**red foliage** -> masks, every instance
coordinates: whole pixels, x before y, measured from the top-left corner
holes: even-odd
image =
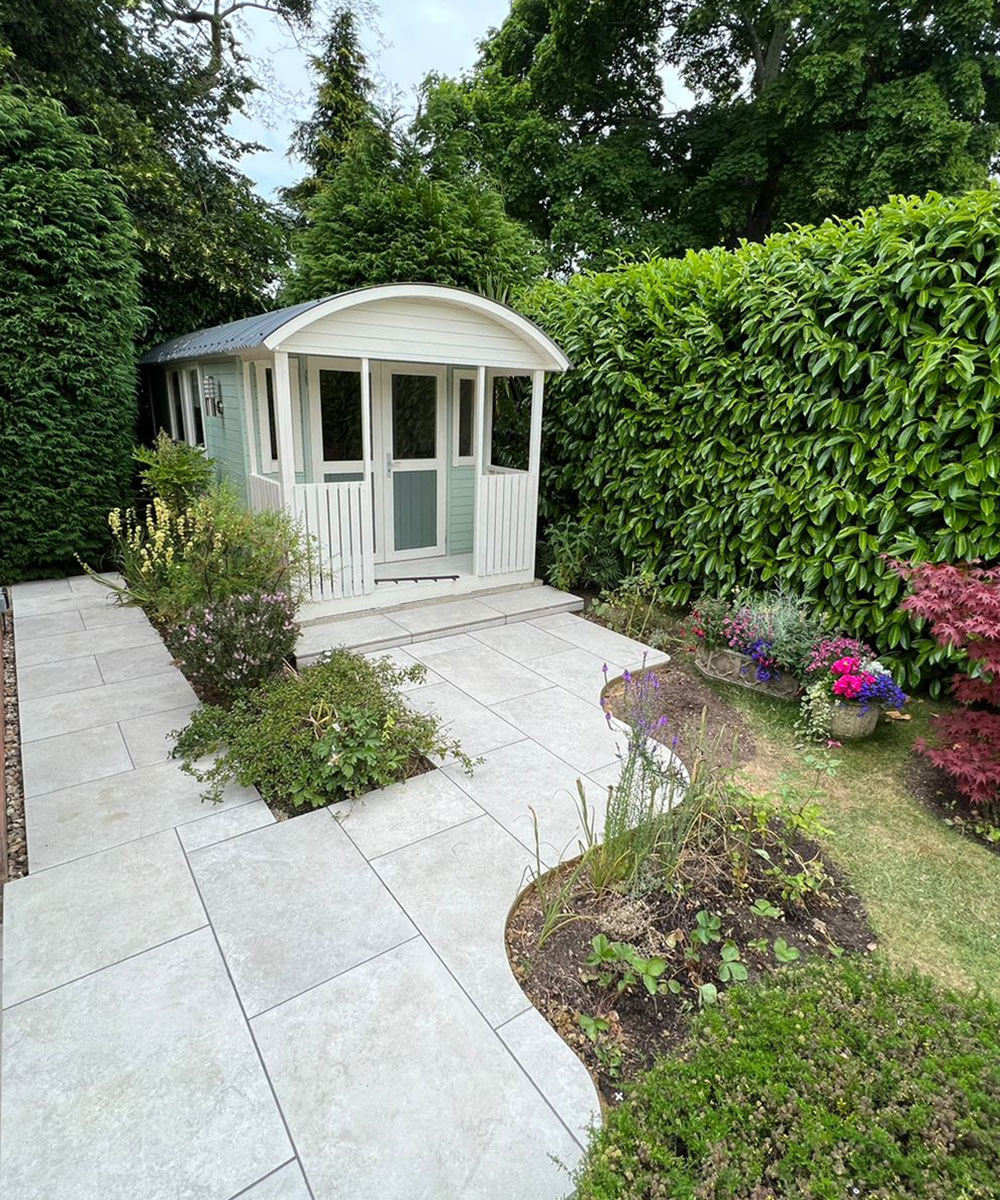
[[[962,793],[974,804],[991,807],[1000,806],[1000,592],[1000,567],[988,568],[973,564],[953,565],[895,563],[895,567],[911,585],[911,594],[903,601],[902,609],[928,622],[930,631],[939,644],[964,653],[969,669],[952,677],[953,694],[963,710],[937,718],[934,743],[917,742],[917,749],[951,776]]]

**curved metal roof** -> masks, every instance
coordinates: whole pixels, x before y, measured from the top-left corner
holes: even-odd
[[[550,354],[556,369],[565,370],[571,365],[563,352],[538,326],[508,306],[469,291],[443,285],[423,284],[384,284],[355,289],[179,336],[152,348],[142,355],[140,362],[149,365],[226,355],[244,350],[277,348],[285,337],[311,323],[307,316],[311,310],[318,310],[315,318],[384,296],[414,298],[437,296],[490,313],[492,317],[516,331],[525,340]]]

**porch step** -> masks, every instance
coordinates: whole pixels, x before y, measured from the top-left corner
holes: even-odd
[[[295,656],[300,665],[306,665],[325,652],[338,646],[365,652],[387,649],[562,612],[580,611],[584,603],[581,598],[545,585],[535,585],[454,600],[424,601],[401,606],[392,610],[327,618],[303,626]]]

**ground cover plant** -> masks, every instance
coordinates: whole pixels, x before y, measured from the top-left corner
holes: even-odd
[[[603,837],[597,838],[593,807],[606,802],[580,791],[586,834],[580,858],[549,875],[537,863],[535,881],[513,913],[508,930],[508,947],[514,969],[531,999],[587,1061],[609,1099],[621,1095],[657,1057],[685,1037],[691,1014],[714,1005],[732,983],[763,977],[783,963],[868,949],[873,940],[862,906],[815,840],[824,833],[814,796],[816,779],[830,768],[819,759],[810,766],[812,778],[784,781],[770,794],[747,789],[736,782],[729,734],[709,735],[704,722],[680,735],[670,732],[658,702],[663,683],[652,671],[624,678],[616,691],[617,710],[630,727],[619,783],[608,792]],[[690,780],[684,785],[664,763],[650,736],[667,741],[685,762]]]
[[[905,687],[930,676],[939,649],[931,636],[914,628],[896,606],[905,586],[882,555],[915,560],[1000,559],[994,494],[1000,473],[999,393],[992,374],[1000,323],[994,310],[994,284],[1000,273],[1000,188],[948,198],[898,199],[851,220],[797,229],[730,251],[719,248],[536,285],[521,304],[563,347],[575,368],[552,381],[547,393],[542,498],[544,516],[602,522],[626,561],[654,573],[671,605],[687,605],[702,591],[720,593],[753,578],[762,587],[782,582],[837,617],[849,635],[870,639],[881,654],[905,649]]]
[[[645,1200],[650,1197],[711,1196],[736,1200],[761,1200],[765,1197],[916,1197],[939,1200],[993,1196],[1000,1173],[1000,1006],[990,1000],[940,990],[920,975],[892,972],[869,960],[846,959],[787,971],[759,986],[736,985],[717,1006],[696,1017],[689,1041],[653,1069],[595,1135],[577,1179],[577,1200]]]
[[[440,718],[413,710],[401,695],[399,685],[423,678],[423,665],[400,669],[387,658],[373,660],[349,650],[335,650],[310,666],[267,681],[239,696],[229,708],[203,704],[179,734],[174,753],[183,760],[183,768],[206,785],[205,798],[217,802],[229,781],[258,788],[265,802],[286,814],[319,807],[398,782],[428,769],[431,756],[455,758],[471,771],[473,764],[458,742],[446,735]],[[218,756],[210,766],[198,762],[210,753]]]

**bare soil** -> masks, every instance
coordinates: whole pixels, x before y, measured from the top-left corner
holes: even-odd
[[[975,840],[996,854],[1000,856],[1000,841],[990,839],[987,832],[992,828],[981,812],[960,792],[952,778],[945,772],[918,753],[914,752],[908,765],[906,784],[912,794],[937,816],[957,831]]]

